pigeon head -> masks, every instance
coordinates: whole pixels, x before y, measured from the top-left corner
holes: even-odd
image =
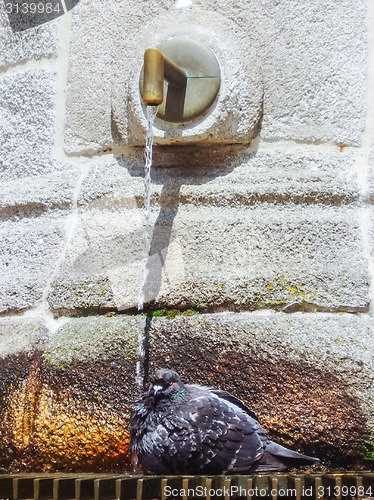
[[[150,388],[150,394],[157,398],[162,396],[167,397],[172,395],[180,391],[185,387],[179,376],[175,371],[167,369],[158,369],[155,373]]]

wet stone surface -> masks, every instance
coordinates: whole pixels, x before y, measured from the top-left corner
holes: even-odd
[[[187,335],[178,341],[178,350],[173,346],[173,360],[169,358],[170,346],[176,339],[169,336],[159,338],[152,354],[152,368],[167,365],[179,372],[184,380],[224,389],[245,401],[258,417],[261,424],[270,431],[270,439],[339,466],[358,461],[362,458],[363,444],[367,430],[358,399],[347,394],[338,377],[320,369],[282,359],[274,360],[263,358],[261,354],[248,346],[250,352],[244,352],[243,346],[234,341],[229,348],[221,340],[213,344],[203,339],[192,338]]]
[[[128,451],[129,439],[128,428],[129,406],[135,394],[133,365],[130,361],[118,359],[86,366],[75,362],[63,369],[51,368],[41,352],[36,352],[31,356],[15,355],[5,358],[0,364],[0,377],[2,389],[0,393],[0,449],[1,455],[0,468],[3,472],[20,471],[89,471],[126,472],[130,470]]]
[[[311,341],[308,356],[286,345],[293,339],[291,334],[280,335],[276,323],[277,315],[267,325],[265,319],[251,322],[252,315],[231,315],[207,317],[152,318],[144,335],[151,348],[148,369],[165,366],[176,369],[186,382],[200,383],[226,390],[240,398],[256,412],[261,424],[268,430],[272,439],[307,454],[320,457],[324,467],[361,467],[369,462],[363,462],[364,444],[370,431],[368,415],[364,410],[360,385],[349,386],[355,376],[355,367],[360,365],[358,342],[361,335],[363,342],[367,324],[357,325],[357,346],[351,345],[357,352],[344,368],[344,350],[339,352],[339,340],[336,353],[321,364]],[[144,326],[144,318],[103,317],[72,319],[41,349],[28,350],[21,346],[21,352],[6,353],[0,362],[0,467],[3,472],[59,471],[126,472],[130,470],[128,419],[131,405],[138,392],[135,382],[136,345],[139,323]],[[288,332],[303,328],[292,320],[286,319]],[[323,326],[331,331],[332,342],[337,339],[330,318]],[[315,327],[322,320],[321,315],[313,315]],[[357,378],[365,384],[365,373],[362,369]]]

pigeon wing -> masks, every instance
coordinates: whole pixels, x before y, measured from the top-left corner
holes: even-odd
[[[223,390],[215,389],[210,389],[211,392],[216,395],[220,398],[225,400],[226,401],[233,404],[244,411],[246,413],[254,419],[258,421],[258,419],[255,413],[246,406],[244,402],[234,396]]]
[[[249,416],[239,413],[238,416],[242,419],[244,427],[243,428],[243,439],[241,442],[240,448],[229,470],[231,472],[242,472],[247,471],[257,462],[262,458],[267,440],[267,433],[260,425],[258,421]]]
[[[246,406],[246,404],[239,399],[223,390],[210,389],[210,392],[216,396],[222,401],[227,404],[230,408],[240,419],[243,424],[243,437],[239,451],[237,453],[235,461],[230,466],[229,472],[240,472],[247,471],[261,459],[264,454],[265,449],[268,442],[268,432],[262,428],[255,413]]]
[[[221,398],[211,391],[206,391],[188,403],[188,411],[185,417],[190,423],[193,434],[197,436],[196,444],[190,456],[191,467],[203,473],[215,474],[224,471],[244,470],[249,468],[251,464],[263,455],[263,446],[261,438],[257,433],[259,426],[258,422]]]

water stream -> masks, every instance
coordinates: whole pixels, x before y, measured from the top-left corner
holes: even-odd
[[[147,263],[149,255],[150,245],[150,226],[151,204],[151,174],[152,160],[153,138],[153,126],[156,115],[158,111],[158,106],[147,106],[147,126],[146,137],[145,160],[144,185],[144,202],[143,213],[145,221],[145,226],[143,236],[143,242],[142,261],[143,265],[141,278],[141,282],[138,297],[137,309],[139,313],[143,311],[144,307],[145,293],[145,288],[148,276],[148,270]],[[139,322],[137,355],[136,370],[136,382],[138,386],[143,386],[143,379],[141,367],[145,356],[145,349],[144,344],[145,338],[143,329]]]

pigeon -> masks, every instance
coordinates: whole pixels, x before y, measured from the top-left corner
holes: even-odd
[[[177,372],[169,369],[157,369],[148,391],[135,401],[130,420],[130,451],[137,459],[144,473],[150,474],[185,475],[208,474],[244,474],[256,472],[277,472],[304,465],[316,463],[319,459],[290,450],[270,440],[267,431],[262,428],[254,413],[241,401],[225,391],[194,384],[184,384]]]

